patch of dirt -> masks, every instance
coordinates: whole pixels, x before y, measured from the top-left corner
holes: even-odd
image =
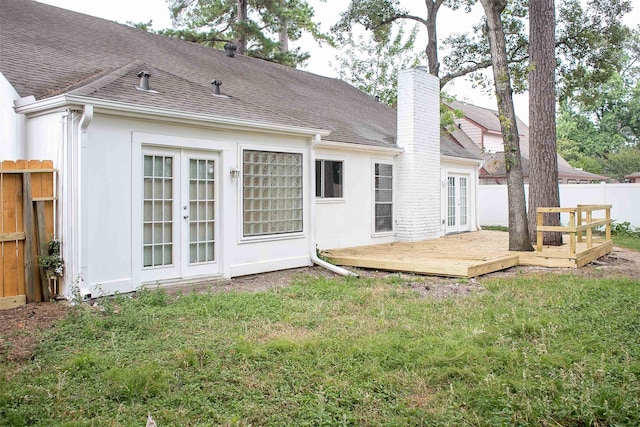
[[[571,273],[582,277],[595,279],[602,278],[606,278],[625,277],[634,280],[640,280],[640,252],[630,250],[618,247],[614,247],[612,252],[585,266],[579,269],[561,268],[532,267],[524,266],[516,267],[482,276],[487,277],[499,278],[504,277],[511,277],[517,274],[530,274],[549,273],[566,274]]]
[[[463,297],[475,292],[483,292],[482,281],[487,278],[505,278],[521,275],[548,273],[571,273],[590,278],[628,277],[634,280],[640,280],[640,253],[615,247],[613,252],[578,270],[557,268],[527,267],[516,267],[483,276],[479,278],[463,279],[437,277],[371,270],[353,269],[363,277],[378,278],[398,277],[408,282],[408,286],[423,296],[436,298]],[[0,361],[19,361],[31,358],[35,349],[42,338],[43,331],[54,326],[57,321],[68,315],[72,308],[69,303],[62,301],[50,303],[34,303],[8,310],[0,310]],[[315,266],[247,276],[205,284],[172,287],[166,288],[169,293],[200,291],[239,291],[253,292],[289,286],[296,279],[302,277],[336,277],[337,275],[323,268]]]
[[[17,361],[30,359],[35,349],[40,341],[45,330],[54,326],[57,321],[65,317],[71,310],[70,304],[65,301],[60,301],[49,303],[32,303],[12,309],[0,310],[0,361]]]

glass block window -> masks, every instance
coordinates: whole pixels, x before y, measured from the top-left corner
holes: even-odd
[[[321,160],[316,160],[315,164],[316,194],[316,198],[343,198],[343,161]]]
[[[375,231],[380,232],[393,231],[393,166],[389,164],[382,164],[376,163],[374,176],[375,180]]]
[[[455,177],[448,177],[447,196],[448,200],[447,209],[447,222],[448,226],[452,226],[456,225],[456,194]]]
[[[189,250],[189,258],[190,264],[209,262],[215,260],[215,177],[215,162],[211,160],[191,158],[189,162]]]
[[[143,161],[143,267],[165,266],[173,264],[173,157],[158,155],[145,155]]]
[[[244,237],[303,232],[303,203],[302,154],[248,150],[243,150],[243,233]]]

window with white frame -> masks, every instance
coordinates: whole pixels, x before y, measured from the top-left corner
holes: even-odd
[[[269,151],[243,150],[243,235],[247,237],[302,232],[303,228],[303,203],[302,154],[298,153],[273,152]]]
[[[392,164],[375,163],[374,171],[375,187],[375,232],[387,232],[393,230],[393,168]]]
[[[327,160],[316,160],[315,165],[315,174],[316,198],[343,198],[343,161]]]
[[[143,267],[150,267],[165,266],[173,264],[173,162],[173,157],[160,155],[144,155],[143,164]]]

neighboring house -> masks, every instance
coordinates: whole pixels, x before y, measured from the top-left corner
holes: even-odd
[[[145,283],[173,283],[244,275],[309,265],[317,260],[315,250],[389,242],[437,238],[443,234],[477,229],[478,150],[468,150],[469,141],[454,134],[441,136],[439,121],[439,82],[422,68],[400,72],[398,112],[342,81],[144,31],[27,0],[0,0],[0,81],[2,138],[0,160],[51,159],[58,171],[55,235],[61,240],[65,262],[64,293],[75,283],[93,295],[130,291]]]
[[[625,182],[632,183],[640,183],[640,172],[635,172],[635,173],[628,175],[625,176]]]
[[[480,149],[484,160],[482,169],[480,171],[480,184],[506,184],[506,173],[504,159],[503,139],[497,111],[492,110],[457,101],[449,103],[450,108],[459,109],[464,113],[464,117],[455,120],[459,129],[465,133]],[[570,184],[591,183],[605,181],[610,178],[580,170],[573,167],[558,154],[558,182],[562,184]],[[526,184],[528,183],[530,167],[529,146],[529,127],[517,117],[524,178]]]

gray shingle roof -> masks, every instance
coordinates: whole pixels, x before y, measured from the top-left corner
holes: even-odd
[[[323,129],[332,132],[324,139],[341,142],[395,147],[396,111],[343,81],[240,55],[230,58],[222,51],[180,40],[147,32],[109,21],[28,0],[0,0],[0,71],[22,97],[33,96],[39,100],[62,94],[69,94],[154,108],[273,124]],[[474,158],[463,147],[446,139],[442,145],[443,154]],[[150,73],[150,88],[158,93],[148,93],[134,89],[139,81],[137,73],[144,69]],[[213,97],[211,83],[214,79],[222,81],[221,92],[229,98]]]
[[[454,130],[450,131],[443,130],[440,140],[440,153],[447,156],[478,160],[478,161],[482,160],[482,154],[480,150],[467,135],[456,127]]]
[[[0,70],[21,96],[33,95],[39,100],[59,94],[71,92],[91,97],[195,113],[330,130],[329,140],[387,146],[395,144],[395,111],[342,81],[243,56],[227,57],[224,52],[177,39],[154,34],[109,21],[26,0],[0,0]],[[136,91],[138,65],[149,68],[151,86],[159,93],[153,94]],[[230,99],[213,99],[211,82],[215,79],[223,81],[222,90]]]

